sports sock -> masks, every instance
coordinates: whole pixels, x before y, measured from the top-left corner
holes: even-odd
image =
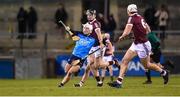
[[[163,71],[159,73],[163,76],[165,76],[167,72],[165,70],[161,70]]]
[[[64,86],[64,84],[62,83],[60,83],[60,86]]]
[[[81,86],[83,86],[84,82],[82,81],[80,81],[79,84]]]
[[[148,71],[145,71],[146,76],[148,81],[151,81],[150,70],[146,70]]]
[[[123,77],[122,79],[122,77],[118,77],[116,81],[117,81],[118,84],[122,84]]]
[[[100,81],[100,77],[98,76],[95,77],[95,78],[98,83]]]

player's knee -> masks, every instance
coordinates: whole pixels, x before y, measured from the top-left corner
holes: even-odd
[[[88,68],[84,71],[87,73],[90,72],[90,68]]]
[[[128,62],[130,62],[126,59],[122,59],[122,64],[124,65],[128,65]]]
[[[147,63],[149,64],[144,64],[144,68],[148,69],[152,66],[150,65],[155,65],[153,64]]]
[[[70,72],[68,72],[67,75],[69,77],[73,74]]]

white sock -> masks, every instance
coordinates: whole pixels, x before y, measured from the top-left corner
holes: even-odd
[[[79,82],[80,87],[83,86],[84,82],[82,81]]]

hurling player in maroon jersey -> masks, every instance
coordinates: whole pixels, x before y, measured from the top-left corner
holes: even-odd
[[[90,9],[88,11],[87,9],[86,16],[87,14],[88,23],[92,25],[93,26],[93,30],[91,34],[91,35],[95,40],[95,44],[91,49],[89,53],[91,53],[100,48],[102,49],[100,50],[96,51],[94,54],[90,55],[87,59],[87,66],[84,74],[81,80],[78,84],[74,84],[75,87],[81,87],[84,83],[85,81],[88,77],[90,73],[90,69],[91,70],[97,82],[97,86],[100,87],[104,84],[103,83],[100,78],[98,70],[99,66],[102,65],[102,51],[103,45],[104,47],[103,42],[103,41],[101,33],[101,26],[100,21],[99,23],[96,19],[96,10]]]
[[[167,71],[162,69],[158,66],[150,62],[151,45],[150,43],[146,37],[147,33],[151,32],[151,30],[149,26],[145,21],[142,16],[137,13],[137,6],[134,4],[129,4],[127,8],[127,12],[129,16],[129,18],[123,33],[119,38],[120,41],[124,39],[125,37],[125,36],[129,35],[131,31],[133,32],[134,36],[134,41],[131,46],[127,51],[122,60],[121,66],[119,74],[119,76],[116,81],[112,82],[114,83],[109,83],[109,86],[117,88],[121,88],[123,79],[126,71],[128,67],[128,63],[136,56],[138,56],[139,57],[142,64],[145,68],[157,71],[161,74],[164,80],[164,84],[166,84],[168,83],[169,75]]]

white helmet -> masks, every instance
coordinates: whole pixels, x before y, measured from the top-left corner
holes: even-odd
[[[128,4],[127,11],[130,12],[137,12],[137,6],[134,4],[130,4],[129,6]]]

